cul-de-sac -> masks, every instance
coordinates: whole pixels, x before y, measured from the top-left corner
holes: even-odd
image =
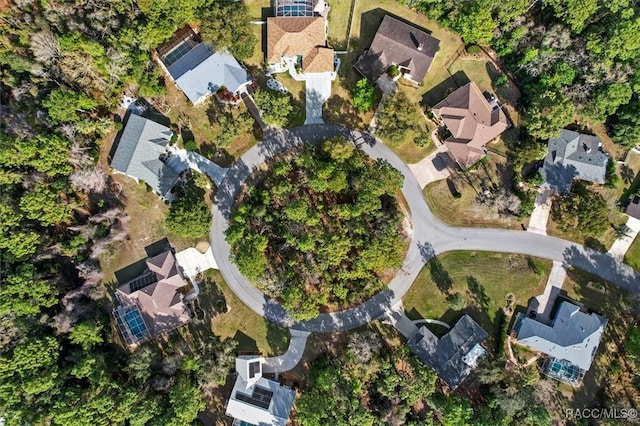
[[[0,0],[0,426],[288,426],[447,426],[630,425],[640,423],[640,64],[640,2],[636,0],[101,0]]]

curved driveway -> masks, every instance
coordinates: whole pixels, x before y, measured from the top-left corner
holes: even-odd
[[[451,227],[438,220],[430,211],[425,201],[420,186],[406,164],[387,147],[369,135],[332,125],[309,125],[287,130],[272,131],[266,135],[265,139],[245,153],[228,171],[216,193],[213,210],[213,223],[210,238],[215,259],[223,276],[236,295],[256,313],[283,326],[311,332],[331,332],[347,330],[358,327],[382,315],[402,298],[409,289],[425,263],[435,255],[453,250],[477,250],[518,253],[562,262],[594,274],[632,292],[640,291],[640,273],[606,253],[599,253],[569,241],[528,232],[500,229]],[[413,228],[411,243],[402,268],[386,289],[359,306],[344,311],[320,315],[312,320],[295,323],[281,306],[267,297],[250,283],[230,260],[230,248],[224,237],[230,212],[235,198],[241,186],[254,169],[271,157],[304,143],[310,143],[340,135],[352,140],[369,156],[386,160],[404,175],[403,193],[407,201],[411,212]]]

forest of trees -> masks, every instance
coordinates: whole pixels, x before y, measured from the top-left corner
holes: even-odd
[[[598,123],[606,123],[616,143],[632,147],[640,139],[640,121],[638,113],[640,102],[640,70],[637,66],[640,56],[640,8],[636,0],[616,0],[600,2],[596,0],[514,0],[507,3],[494,0],[478,0],[462,2],[451,0],[401,0],[405,4],[414,8],[459,33],[466,44],[477,43],[493,47],[515,77],[524,94],[525,106],[525,125],[530,135],[544,140],[574,119],[574,113]]]
[[[97,162],[101,140],[108,133],[117,129],[112,113],[122,94],[145,97],[165,94],[162,76],[149,51],[166,40],[181,26],[216,13],[215,28],[209,29],[210,20],[201,22],[204,34],[235,34],[229,47],[240,55],[254,48],[255,39],[241,32],[247,27],[248,14],[241,3],[229,5],[209,0],[148,0],[133,2],[123,0],[84,2],[21,0],[0,5],[1,126],[0,153],[0,412],[5,424],[99,425],[190,424],[204,407],[201,387],[219,385],[233,368],[234,342],[213,339],[191,356],[186,348],[165,348],[163,354],[144,346],[131,355],[110,341],[110,318],[98,259],[112,243],[126,239],[128,219],[121,204],[107,196],[107,171]],[[212,36],[211,42],[228,42]]]
[[[318,144],[306,146],[292,158],[280,158],[271,167],[271,174],[261,182],[253,185],[232,215],[226,237],[240,271],[271,296],[282,300],[285,307],[299,320],[316,317],[322,307],[332,303],[351,304],[366,299],[383,287],[381,277],[387,269],[401,266],[404,247],[401,226],[402,215],[398,211],[395,196],[402,186],[403,178],[400,172],[381,160],[374,161],[352,144],[341,138],[333,138]]]
[[[319,426],[329,424],[338,426],[387,424],[392,425],[433,425],[462,426],[471,424],[479,426],[497,426],[519,424],[525,426],[551,425],[551,417],[544,404],[555,397],[555,389],[549,381],[540,381],[538,370],[534,367],[505,371],[503,358],[485,360],[469,380],[476,381],[479,387],[461,385],[468,389],[469,398],[454,394],[447,396],[437,389],[435,373],[415,357],[406,346],[393,347],[374,332],[366,330],[351,334],[345,351],[337,355],[321,358],[315,362],[310,372],[308,386],[296,402],[297,420],[302,426]]]

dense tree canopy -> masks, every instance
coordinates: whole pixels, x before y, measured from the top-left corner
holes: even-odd
[[[171,204],[166,220],[167,224],[173,232],[182,237],[187,238],[197,238],[206,235],[211,225],[212,215],[210,209],[204,201],[205,190],[196,185],[196,179],[190,179],[177,192],[177,200]]]
[[[241,200],[232,216],[226,236],[239,269],[272,297],[280,298],[286,307],[299,319],[315,317],[323,306],[337,302],[350,304],[368,297],[383,287],[381,278],[388,268],[398,267],[401,263],[403,250],[401,220],[394,197],[401,187],[403,179],[401,174],[384,161],[372,161],[365,154],[343,139],[335,138],[278,159],[272,166],[270,175],[250,190]]]
[[[276,93],[266,90],[257,90],[253,95],[256,105],[260,109],[262,118],[266,124],[268,124],[280,127],[286,127],[289,123],[289,118],[293,110],[293,106],[291,103],[291,99],[290,95]]]
[[[409,101],[406,96],[401,90],[391,95],[388,95],[384,100],[381,107],[377,112],[376,123],[376,130],[379,135],[392,142],[401,142],[408,131],[416,130],[419,117],[415,109],[409,106]]]

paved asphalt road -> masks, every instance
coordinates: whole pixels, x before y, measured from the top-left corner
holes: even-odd
[[[256,313],[283,326],[311,332],[330,332],[347,330],[358,327],[384,314],[387,309],[399,302],[410,287],[426,262],[435,255],[453,250],[479,250],[525,254],[562,262],[594,274],[632,292],[640,293],[640,273],[606,253],[599,253],[569,241],[528,232],[498,229],[450,227],[439,221],[430,211],[425,201],[420,186],[408,167],[391,150],[371,136],[337,126],[323,125],[309,125],[287,130],[272,130],[267,133],[264,140],[249,150],[230,168],[216,193],[213,210],[213,224],[210,236],[214,256],[221,272],[230,287],[239,298]],[[238,190],[254,168],[270,157],[300,144],[313,142],[338,135],[342,135],[352,140],[372,157],[386,160],[404,174],[403,192],[411,211],[413,227],[412,241],[401,270],[389,284],[389,289],[381,292],[366,302],[352,309],[329,314],[323,314],[312,320],[295,323],[280,305],[268,298],[248,281],[229,259],[230,249],[224,238],[229,213]]]

